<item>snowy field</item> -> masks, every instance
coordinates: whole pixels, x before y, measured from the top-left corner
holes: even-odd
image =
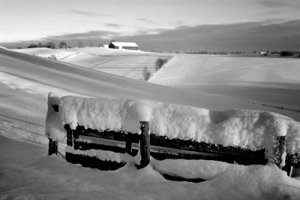
[[[106,172],[82,167],[78,165],[69,164],[60,156],[47,157],[47,139],[45,135],[45,121],[47,109],[47,95],[50,90],[61,96],[70,95],[77,95],[87,97],[101,97],[131,99],[148,99],[168,103],[194,106],[212,110],[248,109],[267,110],[289,116],[299,122],[300,118],[296,110],[299,109],[299,90],[300,60],[292,59],[243,58],[239,57],[191,57],[184,55],[174,58],[151,79],[154,84],[143,81],[134,80],[85,67],[64,62],[85,54],[74,50],[61,51],[59,55],[55,51],[55,56],[64,61],[60,62],[34,56],[38,52],[30,52],[29,55],[0,49],[0,136],[0,156],[1,160],[0,169],[0,199],[143,199],[300,199],[300,181],[294,178],[290,178],[275,166],[244,166],[219,162],[172,160],[160,161],[152,160],[150,165],[145,169],[137,170],[134,166],[135,160],[125,157],[127,165],[119,170]],[[165,171],[190,178],[201,178],[208,180],[200,183],[166,181],[160,173]],[[106,54],[116,61],[109,61],[121,66],[126,62],[126,55],[114,55],[110,50]],[[144,55],[140,51],[137,56],[141,56],[142,62],[146,63],[154,61],[153,55]],[[192,62],[190,70],[180,71],[188,62]],[[204,68],[210,63],[220,63],[209,69]],[[224,65],[234,67],[227,70],[217,68]],[[133,55],[129,52],[128,58],[137,62]],[[238,71],[236,67],[242,65],[246,67]],[[90,54],[97,54],[92,50],[88,48]],[[45,52],[43,57],[48,57],[49,52]],[[267,76],[271,70],[275,75]],[[272,97],[276,91],[278,99]],[[203,74],[194,79],[192,77],[199,74]],[[211,76],[205,76],[205,74],[219,74]],[[79,61],[85,62],[83,57]],[[200,68],[195,63],[201,64]],[[250,90],[244,90],[250,86]]]
[[[264,110],[274,111],[292,117],[300,122],[300,59],[295,58],[279,58],[257,57],[225,56],[191,55],[178,55],[173,58],[157,73],[151,78],[150,82],[158,84],[187,89],[196,93],[204,93],[218,96],[225,99],[225,97],[243,102],[250,104],[246,107],[253,105],[259,105],[264,106]]]

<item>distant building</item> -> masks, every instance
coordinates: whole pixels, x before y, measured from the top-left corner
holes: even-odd
[[[261,53],[260,51],[260,55],[262,55],[266,56],[270,53],[266,51],[262,51]]]
[[[109,44],[109,48],[118,49],[122,49],[135,50],[139,50],[139,48],[137,44],[133,42],[112,42]]]

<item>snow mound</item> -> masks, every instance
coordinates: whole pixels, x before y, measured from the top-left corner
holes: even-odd
[[[74,129],[76,128],[77,124],[79,124],[87,128],[91,128],[100,130],[104,130],[108,129],[113,130],[121,130],[122,121],[125,101],[113,99],[97,99],[89,98],[85,99],[77,97],[73,98],[74,97],[62,97],[59,103],[61,112],[61,117],[63,124],[70,124],[71,128]]]
[[[220,144],[226,146],[236,146],[253,150],[266,149],[268,153],[272,153],[272,151],[276,136],[287,136],[287,151],[292,154],[296,153],[300,153],[300,123],[288,117],[275,113],[265,111],[249,110],[211,111],[207,109],[173,104],[168,104],[145,100],[131,100],[96,98],[89,98],[66,96],[59,99],[51,94],[49,97],[49,101],[46,125],[46,130],[47,136],[57,139],[62,138],[62,128],[64,124],[70,124],[72,129],[75,129],[78,124],[88,128],[100,130],[123,130],[135,133],[140,133],[139,121],[149,121],[151,133],[170,138],[176,138],[216,144]],[[53,112],[51,106],[53,102],[59,104],[59,113]]]
[[[193,160],[175,159],[177,160],[167,159],[162,161],[156,160],[153,159],[151,164],[153,165],[153,168],[163,174],[168,174],[168,175],[180,177],[188,179],[195,179],[200,178],[205,180],[209,180],[213,179],[226,171],[228,167],[232,166],[232,164],[225,163],[225,162],[206,160]]]

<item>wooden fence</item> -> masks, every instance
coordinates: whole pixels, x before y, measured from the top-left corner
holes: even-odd
[[[64,127],[67,133],[67,145],[75,150],[79,150],[83,151],[93,149],[110,151],[118,153],[125,153],[134,156],[140,151],[141,159],[140,165],[136,167],[142,168],[148,165],[150,161],[150,156],[158,160],[171,159],[201,159],[223,161],[230,163],[238,162],[237,163],[246,165],[253,164],[265,164],[269,161],[265,159],[265,150],[263,149],[255,151],[231,146],[227,147],[220,145],[197,142],[191,140],[171,139],[164,136],[159,136],[152,133],[150,135],[149,126],[149,122],[145,121],[140,122],[141,134],[127,132],[121,130],[117,132],[108,130],[104,131],[100,131],[91,129],[86,129],[82,126],[78,125],[73,131],[67,123]],[[277,144],[274,149],[273,152],[275,156],[272,162],[287,171],[290,176],[300,176],[300,158],[299,154],[287,154],[284,167],[279,165],[282,163],[282,156],[285,152],[286,146],[286,137],[281,136],[276,138]],[[85,166],[98,168],[103,170],[110,169],[116,169],[125,165],[125,162],[102,161],[95,157],[90,157],[69,152],[66,152],[66,158],[69,162],[76,163],[80,163]],[[50,140],[49,145],[49,154],[57,152],[57,150],[51,150],[51,148],[57,148],[57,143],[53,144],[55,141]]]

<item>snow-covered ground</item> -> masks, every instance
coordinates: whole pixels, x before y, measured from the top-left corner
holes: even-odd
[[[195,106],[215,110],[241,109],[240,108],[276,111],[289,116],[290,111],[242,101],[238,98],[226,94],[203,91],[188,90],[184,88],[172,88],[117,76],[90,69],[51,60],[0,49],[0,135],[0,160],[0,199],[117,199],[300,199],[300,183],[298,179],[288,177],[286,173],[273,166],[243,166],[235,164],[231,165],[219,162],[197,161],[188,162],[179,160],[151,161],[151,165],[144,169],[138,171],[134,166],[135,160],[125,157],[128,161],[126,166],[116,171],[110,171],[106,172],[92,169],[87,169],[80,166],[67,163],[64,159],[58,156],[47,157],[47,139],[45,135],[45,120],[47,109],[47,95],[50,90],[61,96],[68,95],[77,95],[91,97],[103,97],[129,99],[147,99],[169,103]],[[160,173],[168,173],[172,175],[185,176],[189,178],[200,178],[208,180],[200,183],[176,182],[165,180]],[[294,74],[299,74],[298,68],[292,68]],[[288,92],[291,99],[298,97]],[[298,90],[296,84],[293,89]],[[299,120],[295,114],[294,119]],[[287,60],[293,63],[297,61]]]
[[[0,185],[0,195],[1,199],[113,199],[229,199],[233,200],[237,199],[299,199],[300,180],[288,178],[285,173],[274,166],[261,166],[255,165],[251,166],[231,165],[197,161],[187,168],[183,161],[159,161],[141,170],[135,168],[134,161],[128,162],[126,166],[116,171],[110,171],[106,172],[82,167],[78,165],[67,163],[63,158],[55,156],[46,157],[46,147],[39,147],[27,143],[19,142],[4,138],[0,136],[0,150],[1,161],[0,170],[1,174]],[[175,174],[179,175],[183,173],[189,177],[201,177],[209,180],[201,183],[175,182],[165,180],[159,172],[171,171]]]

